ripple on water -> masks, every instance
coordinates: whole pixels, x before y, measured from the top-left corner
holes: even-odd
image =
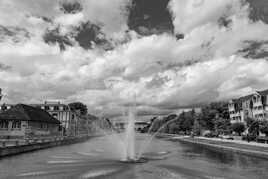
[[[50,172],[42,171],[38,171],[34,172],[22,173],[16,176],[21,177],[31,177],[35,176],[44,175],[48,174]]]
[[[58,155],[60,156],[50,156],[50,158],[59,159],[73,159],[76,157],[72,156],[64,156]]]
[[[81,162],[81,160],[51,160],[46,162],[49,164],[68,164]]]
[[[101,169],[93,170],[89,171],[81,176],[81,178],[86,179],[94,178],[96,177],[105,176],[116,172],[117,171],[119,170],[115,168],[111,168],[109,169]]]
[[[159,151],[161,152],[157,152],[157,154],[164,155],[171,153],[170,151]]]
[[[162,160],[166,159],[168,154],[172,152],[168,151],[161,151],[159,152],[152,152],[143,154],[142,157],[146,158],[150,160]]]
[[[99,154],[85,152],[77,152],[77,154],[85,156],[97,156]]]

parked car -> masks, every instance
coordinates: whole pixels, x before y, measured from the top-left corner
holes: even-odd
[[[230,140],[234,140],[234,137],[230,135],[219,135],[219,138],[224,139]]]
[[[218,137],[218,135],[216,133],[212,132],[205,132],[207,133],[203,134],[204,137],[213,138],[214,137]]]

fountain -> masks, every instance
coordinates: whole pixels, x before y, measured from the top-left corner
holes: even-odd
[[[146,139],[143,142],[140,146],[136,146],[136,134],[135,129],[136,111],[136,107],[129,107],[128,112],[124,119],[125,119],[125,125],[126,123],[125,131],[120,133],[113,129],[110,129],[113,131],[107,131],[103,129],[99,128],[103,133],[106,139],[106,145],[108,145],[104,147],[111,150],[107,152],[111,155],[118,158],[120,162],[125,163],[142,163],[147,162],[150,158],[151,160],[152,156],[151,157],[144,155],[148,147],[152,140],[155,136],[160,130],[155,133],[151,135]],[[155,156],[154,159],[156,159]]]
[[[135,148],[136,133],[135,132],[135,109],[131,108],[133,109],[130,108],[128,114],[128,116],[126,120],[127,126],[124,135],[123,143],[124,145],[124,155],[123,155],[121,160],[119,161],[126,163],[142,163],[147,161],[145,158],[141,157],[137,157],[136,151]]]

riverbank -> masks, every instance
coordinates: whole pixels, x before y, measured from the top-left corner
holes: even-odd
[[[157,137],[162,137],[172,141],[177,141],[183,143],[189,144],[196,145],[216,151],[225,152],[232,152],[255,157],[263,158],[268,160],[268,144],[261,144],[253,142],[248,143],[244,141],[228,140],[214,138],[194,137],[194,138],[187,136],[182,136],[165,134]]]
[[[68,145],[86,141],[87,140],[96,136],[91,135],[89,136],[84,136],[70,137],[66,137],[54,138],[50,140],[41,140],[26,144],[11,146],[0,147],[0,158],[19,154],[33,151],[38,150],[64,145]]]

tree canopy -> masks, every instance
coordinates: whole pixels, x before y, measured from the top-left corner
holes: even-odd
[[[74,102],[67,105],[69,106],[71,110],[75,111],[79,110],[81,115],[86,115],[88,111],[87,106],[81,102]]]
[[[233,131],[238,133],[239,137],[241,134],[241,133],[245,131],[245,127],[244,123],[235,123],[233,124],[232,125],[232,129]]]

